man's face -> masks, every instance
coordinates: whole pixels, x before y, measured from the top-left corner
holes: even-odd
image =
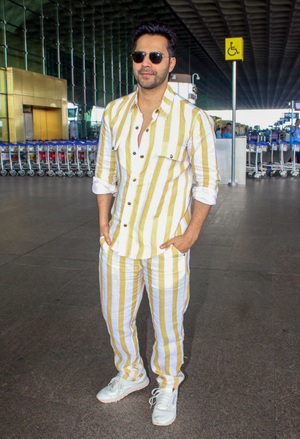
[[[148,52],[141,64],[133,62],[133,70],[135,78],[140,87],[147,89],[153,89],[168,82],[169,73],[174,69],[176,62],[176,58],[174,57],[169,58],[169,54],[167,49],[168,43],[168,39],[161,35],[155,35],[145,34],[137,39],[135,51],[141,51]],[[154,64],[150,61],[149,54],[151,52],[161,52],[164,56],[159,64]]]
[[[230,133],[232,130],[232,126],[228,124],[227,127],[227,129]]]

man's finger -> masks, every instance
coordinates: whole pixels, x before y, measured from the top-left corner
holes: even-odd
[[[162,249],[166,248],[168,247],[174,243],[174,239],[172,239],[164,243],[159,247]]]
[[[105,240],[108,245],[110,246],[111,245],[111,241],[110,237],[108,233],[104,233]]]

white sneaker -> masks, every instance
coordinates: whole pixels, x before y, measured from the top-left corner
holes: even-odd
[[[152,390],[152,396],[149,400],[150,406],[151,409],[154,404],[155,406],[152,415],[152,421],[153,425],[165,426],[169,425],[173,423],[176,417],[176,408],[177,404],[178,388],[174,389],[170,388],[157,388]]]
[[[109,384],[97,393],[97,399],[104,403],[109,403],[116,402],[122,399],[131,393],[142,389],[146,387],[150,381],[147,375],[145,371],[141,377],[134,381],[125,380],[119,374],[111,380]]]

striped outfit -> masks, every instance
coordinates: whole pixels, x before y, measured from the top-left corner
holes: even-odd
[[[110,335],[117,368],[125,379],[135,380],[143,370],[143,363],[139,353],[135,320],[145,285],[148,294],[155,334],[155,342],[151,363],[153,371],[158,375],[158,382],[163,387],[177,387],[184,377],[180,370],[183,360],[183,316],[189,300],[189,250],[184,256],[174,246],[160,250],[160,245],[172,238],[184,234],[191,217],[191,196],[203,203],[211,205],[216,203],[218,175],[215,150],[214,131],[210,118],[201,110],[179,96],[168,85],[160,107],[153,113],[151,122],[143,134],[139,148],[138,137],[144,119],[138,107],[137,92],[111,102],[105,109],[99,140],[96,171],[93,181],[93,192],[97,194],[112,193],[115,197],[109,231],[112,242],[111,246],[106,245],[104,238],[100,239],[100,286],[102,310]],[[193,178],[196,183],[192,190]]]

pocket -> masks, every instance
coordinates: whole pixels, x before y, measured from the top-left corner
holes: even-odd
[[[174,252],[178,252],[176,253],[180,256],[185,256],[186,254],[187,253],[183,253],[178,250],[174,245],[172,245],[173,253],[174,255]]]
[[[101,236],[99,241],[100,243],[101,248],[105,242],[105,236]]]
[[[186,145],[184,144],[173,144],[170,142],[163,142],[162,145],[161,149],[158,153],[159,156],[172,160],[181,162],[185,151],[186,149]]]

